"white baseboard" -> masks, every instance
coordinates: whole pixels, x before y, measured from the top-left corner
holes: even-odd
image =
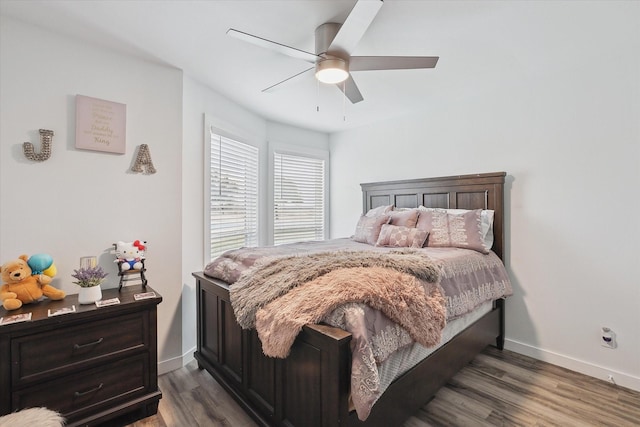
[[[178,357],[163,361],[158,362],[158,375],[164,374],[180,368],[191,362],[194,358],[193,354],[196,350],[196,346],[186,352],[182,355]]]
[[[189,363],[194,360],[195,360],[194,356],[195,350],[196,352],[196,347],[193,347],[193,348],[189,350],[182,356],[183,362],[183,366]]]
[[[640,378],[621,372],[595,365],[591,363],[568,357],[564,355],[545,350],[526,344],[516,341],[507,339],[505,342],[505,349],[512,351],[577,372],[609,382],[609,375],[612,375],[616,384],[623,387],[638,391],[640,391]]]

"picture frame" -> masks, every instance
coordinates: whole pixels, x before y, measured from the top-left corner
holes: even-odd
[[[126,105],[124,104],[76,94],[76,149],[99,151],[120,154],[125,154],[126,150]]]

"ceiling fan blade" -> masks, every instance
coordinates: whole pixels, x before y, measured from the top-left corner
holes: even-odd
[[[276,52],[295,58],[303,60],[314,64],[320,57],[318,55],[266,39],[234,29],[228,29],[227,34],[233,37]]]
[[[352,71],[410,69],[415,69],[434,68],[439,58],[440,57],[396,56],[355,56],[350,58],[349,63],[349,70]]]
[[[345,21],[329,46],[328,52],[341,52],[348,55],[353,51],[377,14],[383,3],[382,0],[359,0],[354,6]]]
[[[262,92],[272,92],[282,87],[280,86],[285,83],[295,79],[311,70],[315,69],[315,66],[314,66],[300,72],[290,77],[273,85],[262,90]]]
[[[363,101],[363,97],[351,75],[345,81],[341,83],[335,84],[345,95],[351,102],[353,104]]]

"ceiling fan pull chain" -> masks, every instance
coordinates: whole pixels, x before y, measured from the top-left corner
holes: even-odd
[[[317,86],[316,105],[317,112],[319,112],[319,100],[320,84],[319,80],[316,79]]]

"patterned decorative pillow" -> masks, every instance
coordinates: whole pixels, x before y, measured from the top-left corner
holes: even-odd
[[[388,223],[389,219],[389,215],[381,215],[370,217],[362,214],[357,224],[353,240],[357,242],[370,244],[371,245],[375,245],[383,225]]]
[[[376,245],[377,246],[404,247],[408,247],[419,248],[423,247],[428,235],[428,232],[417,228],[384,224],[381,229]]]
[[[391,217],[389,223],[390,224],[398,226],[402,226],[411,228],[415,227],[418,219],[418,209],[409,209],[411,210],[394,211],[390,212]]]
[[[381,215],[384,215],[392,211],[393,207],[393,205],[382,205],[371,209],[364,215],[368,217],[373,217]]]
[[[483,209],[481,212],[481,225],[483,245],[487,252],[492,248],[494,241],[493,225],[494,219],[494,210],[489,210]],[[418,207],[419,212],[426,211],[442,210],[452,214],[461,214],[471,212],[471,210],[465,209],[451,209],[431,208],[427,208],[422,205]],[[421,223],[419,219],[417,223]]]
[[[455,247],[475,250],[482,253],[488,253],[489,249],[484,245],[481,221],[481,209],[471,210],[464,213],[452,213],[442,209],[421,209],[416,228],[429,232],[429,236],[427,242],[427,247]]]

